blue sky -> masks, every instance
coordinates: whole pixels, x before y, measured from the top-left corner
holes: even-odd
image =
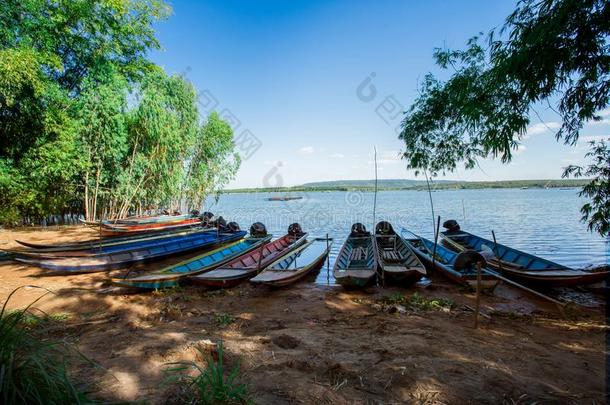
[[[428,72],[438,72],[431,57],[434,47],[462,48],[469,37],[502,24],[516,4],[508,1],[274,1],[172,1],[173,15],[156,27],[163,50],[152,54],[153,60],[171,73],[184,74],[200,92],[202,112],[216,110],[233,124],[244,162],[230,188],[294,185],[312,181],[373,178],[373,147],[378,148],[379,178],[416,178],[397,157],[402,147],[396,135],[400,110],[408,107],[417,93],[418,81]],[[503,165],[498,161],[481,161],[481,168],[447,174],[446,179],[485,180],[559,178],[564,165],[581,162],[585,151],[584,141],[610,133],[610,113],[606,110],[604,122],[584,128],[579,146],[571,147],[556,143],[552,130],[558,118],[542,107],[538,113],[546,122],[546,126],[533,116],[531,129],[511,164]]]

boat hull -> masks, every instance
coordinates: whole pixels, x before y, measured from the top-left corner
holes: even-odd
[[[480,251],[485,249],[492,253],[487,262],[489,267],[500,273],[504,276],[520,283],[534,285],[538,287],[570,287],[596,283],[604,280],[609,276],[610,272],[598,272],[592,273],[573,269],[522,251],[499,244],[470,233],[461,230],[442,233],[443,241],[452,249],[456,251],[463,251],[469,249]]]
[[[240,283],[253,277],[280,258],[288,254],[294,249],[305,243],[307,234],[299,235],[298,237],[287,234],[277,240],[273,241],[261,246],[260,250],[256,250],[242,255],[227,264],[207,273],[194,276],[188,278],[192,283],[206,286],[220,288],[230,288],[239,285]]]
[[[125,287],[130,287],[142,289],[159,289],[173,287],[183,282],[187,282],[187,277],[205,273],[225,264],[238,256],[249,252],[257,248],[271,239],[271,235],[263,238],[248,238],[241,241],[237,241],[204,254],[187,260],[157,272],[129,278],[115,278],[111,280],[113,284]]]
[[[358,271],[348,271],[343,274],[336,272],[334,273],[335,281],[340,285],[345,288],[363,288],[375,284],[377,273],[371,270],[366,270],[368,271],[358,274]]]
[[[373,284],[376,280],[378,263],[375,248],[374,238],[369,234],[366,236],[348,236],[337,257],[333,270],[334,277],[337,283],[346,288],[362,288]]]
[[[391,224],[385,221],[376,224],[375,249],[380,270],[381,279],[385,284],[408,285],[416,282],[426,275],[426,268],[419,258],[404,241],[401,237],[396,234]]]
[[[265,270],[250,280],[251,283],[273,287],[282,287],[287,286],[302,280],[320,269],[327,258],[329,253],[331,244],[324,240],[314,240],[297,249],[291,254],[271,265]],[[297,266],[297,259],[299,263],[304,262],[301,266]]]
[[[35,265],[42,268],[52,270],[56,273],[85,273],[101,271],[125,267],[136,263],[149,261],[172,256],[200,249],[208,249],[218,245],[240,239],[245,236],[245,232],[242,231],[231,234],[222,234],[218,235],[212,234],[202,235],[198,238],[193,238],[185,241],[164,243],[157,246],[125,252],[121,252],[90,258],[70,258],[51,260],[39,260],[16,258],[14,259],[20,262]]]

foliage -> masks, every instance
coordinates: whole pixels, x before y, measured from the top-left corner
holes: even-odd
[[[452,69],[454,73],[444,82],[429,74],[424,77],[419,96],[405,114],[399,138],[405,142],[406,150],[404,156],[409,168],[428,171],[433,175],[455,169],[460,162],[464,162],[466,169],[475,167],[479,158],[498,157],[505,163],[510,161],[530,122],[530,116],[537,104],[545,103],[561,117],[562,125],[556,134],[557,139],[572,145],[576,143],[581,129],[587,121],[600,119],[599,112],[608,105],[610,94],[610,61],[608,40],[610,32],[610,3],[600,0],[521,0],[501,30],[490,32],[486,47],[478,36],[469,41],[465,50],[435,49],[435,61],[443,70]],[[550,103],[557,99],[558,108],[553,108]],[[594,225],[592,229],[603,229]],[[597,218],[604,213],[598,212]]]
[[[216,313],[214,317],[214,321],[217,326],[222,327],[227,326],[235,322],[235,318],[229,314],[223,313]]]
[[[0,401],[5,404],[18,404],[22,403],[43,404],[57,404],[90,402],[75,386],[71,381],[66,370],[65,357],[61,350],[66,348],[59,342],[39,338],[34,335],[30,329],[40,324],[33,319],[41,319],[30,314],[28,310],[33,303],[24,310],[8,312],[5,307],[12,295],[18,290],[14,290],[7,299],[0,313]]]
[[[380,304],[384,306],[393,306],[400,305],[405,306],[406,309],[414,311],[441,311],[453,308],[455,304],[452,300],[443,298],[425,297],[416,292],[409,297],[398,293],[385,297],[380,300]]]
[[[591,201],[581,208],[582,220],[588,222],[589,229],[605,236],[610,236],[610,138],[606,141],[603,140],[590,142],[591,149],[585,156],[594,160],[586,169],[580,166],[571,165],[566,168],[563,175],[565,177],[572,175],[576,177],[584,177],[593,178],[593,180],[583,187],[578,195],[586,197]]]
[[[194,207],[200,207],[207,193],[217,191],[231,180],[241,163],[239,156],[233,149],[233,131],[229,124],[221,119],[216,112],[212,112],[199,131],[199,141],[194,147],[192,156],[189,161],[188,174],[185,184],[185,197]]]
[[[228,404],[247,403],[248,399],[247,386],[237,382],[241,364],[237,363],[228,373],[225,369],[224,360],[224,348],[221,340],[217,346],[218,359],[216,361],[213,356],[205,354],[201,348],[197,348],[201,355],[207,359],[207,366],[203,367],[195,362],[172,363],[175,367],[167,370],[170,376],[169,380],[172,381],[178,380],[186,383],[188,387],[192,390],[194,395],[189,402],[205,405],[212,404]],[[195,376],[186,373],[189,371],[195,371]]]
[[[182,205],[199,209],[204,197],[228,182],[239,168],[239,160],[234,155],[231,128],[216,115],[210,117],[205,125],[201,126],[194,87],[180,76],[170,76],[147,59],[147,52],[160,46],[154,35],[153,23],[169,15],[169,7],[160,0],[47,1],[43,0],[7,1],[0,3],[0,203],[0,223],[18,223],[22,217],[42,218],[47,215],[84,210],[87,219],[124,216],[131,211],[157,207],[178,208]]]

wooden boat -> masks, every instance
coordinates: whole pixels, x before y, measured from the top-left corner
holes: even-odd
[[[303,197],[301,196],[273,196],[275,197],[270,197],[266,199],[269,201],[286,201],[303,199]]]
[[[461,230],[455,221],[448,221],[444,224],[450,224],[452,229],[441,233],[444,243],[450,248],[459,252],[469,249],[481,252],[485,256],[489,266],[503,275],[516,281],[524,283],[545,286],[563,287],[590,284],[602,281],[610,275],[608,271],[596,272],[588,272],[574,269],[501,244],[496,244],[492,241]]]
[[[111,280],[114,284],[127,287],[132,287],[144,289],[158,289],[172,287],[177,285],[186,279],[186,277],[204,273],[224,264],[239,256],[251,251],[270,241],[272,236],[268,235],[263,237],[251,237],[238,241],[233,242],[190,259],[154,272],[127,278],[114,278]]]
[[[14,241],[30,249],[22,251],[24,252],[31,253],[36,253],[69,252],[73,251],[88,250],[94,251],[99,250],[104,247],[132,243],[140,241],[154,240],[176,235],[185,235],[190,233],[199,232],[203,230],[215,231],[215,228],[207,228],[191,227],[193,228],[169,230],[162,232],[157,232],[150,234],[145,233],[113,238],[100,238],[68,243],[58,244],[42,244],[17,240]]]
[[[102,271],[134,264],[140,262],[153,260],[204,248],[241,239],[246,235],[245,230],[232,233],[225,233],[203,232],[191,238],[177,241],[171,241],[150,247],[137,248],[132,250],[115,252],[98,256],[80,258],[76,257],[68,258],[47,259],[15,258],[19,262],[33,265],[52,270],[58,273],[81,273]]]
[[[107,254],[127,251],[151,247],[172,242],[176,243],[194,238],[198,238],[201,233],[218,233],[217,229],[209,228],[199,228],[190,230],[186,232],[182,232],[170,234],[159,237],[145,238],[113,244],[109,244],[91,249],[85,249],[65,251],[27,250],[6,250],[16,257],[37,259],[48,258],[52,259],[74,257],[79,257],[83,258],[107,255]]]
[[[403,239],[413,251],[431,271],[435,271],[441,274],[450,280],[471,288],[476,288],[477,278],[477,271],[475,266],[471,265],[464,268],[459,268],[456,264],[459,258],[459,254],[439,244],[438,243],[435,250],[434,242],[418,236],[407,230],[402,235]],[[488,272],[495,272],[487,267],[483,267],[482,272],[482,282],[481,284],[483,289],[494,289],[500,281]],[[435,261],[431,260],[435,251]]]
[[[374,245],[374,239],[361,223],[357,223],[352,226],[351,232],[340,251],[334,265],[333,272],[335,280],[345,288],[360,288],[374,283],[377,272],[378,265]]]
[[[140,225],[158,223],[163,223],[179,221],[192,218],[197,218],[197,215],[190,213],[191,214],[174,215],[168,214],[145,216],[135,217],[131,217],[120,219],[111,220],[91,221],[80,219],[79,221],[87,226],[96,227],[105,226],[126,225]]]
[[[383,221],[377,224],[375,230],[375,249],[382,279],[386,282],[400,284],[410,284],[416,282],[426,275],[426,270],[424,265],[416,255],[395,231],[390,223]]]
[[[292,224],[289,229],[287,234],[276,240],[263,245],[260,248],[240,256],[225,265],[206,273],[194,276],[188,279],[194,283],[204,285],[211,287],[219,287],[224,288],[233,287],[254,276],[274,262],[278,259],[290,253],[297,247],[305,243],[307,234],[303,233],[298,224]]]
[[[100,233],[104,236],[123,236],[131,234],[162,231],[178,229],[183,229],[195,226],[201,225],[201,218],[190,218],[182,220],[164,223],[157,223],[137,225],[112,225],[114,226],[105,225],[100,227]]]
[[[320,269],[329,254],[331,243],[326,239],[314,239],[297,248],[292,252],[273,263],[249,281],[255,284],[261,284],[276,287],[286,286],[301,280],[313,272]]]
[[[142,217],[138,217],[119,219],[112,221],[108,221],[109,223],[114,224],[128,224],[126,225],[139,224],[164,223],[192,218],[196,218],[198,216],[191,213],[187,214],[178,214],[174,215],[170,214],[166,214],[154,216]]]

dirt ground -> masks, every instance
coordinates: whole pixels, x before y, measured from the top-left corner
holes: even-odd
[[[0,263],[0,297],[3,303],[11,290],[24,285],[41,286],[53,291],[34,306],[50,314],[65,314],[53,334],[72,343],[98,366],[80,363],[71,370],[76,378],[91,382],[96,396],[107,401],[142,400],[161,404],[172,400],[175,390],[165,382],[164,369],[170,362],[199,359],[197,347],[208,348],[214,343],[223,340],[229,367],[241,363],[241,382],[247,383],[253,402],[264,404],[301,403],[452,403],[606,403],[605,337],[604,306],[569,307],[567,320],[560,317],[554,307],[504,284],[482,299],[483,316],[478,330],[473,328],[474,295],[436,277],[429,286],[408,288],[372,288],[362,291],[345,291],[340,288],[301,283],[278,291],[246,284],[230,290],[210,290],[192,285],[166,292],[133,293],[107,285],[107,273],[67,276],[46,276],[38,269],[7,261]],[[89,237],[91,232],[77,226],[44,230],[0,231],[0,249],[15,247],[14,239],[57,242]],[[426,298],[443,298],[455,302],[451,309],[425,310],[382,305],[385,297],[410,296],[416,292]],[[41,294],[39,289],[28,287],[19,290],[9,304],[10,308],[24,307]],[[170,261],[146,265],[146,269],[156,269]]]

